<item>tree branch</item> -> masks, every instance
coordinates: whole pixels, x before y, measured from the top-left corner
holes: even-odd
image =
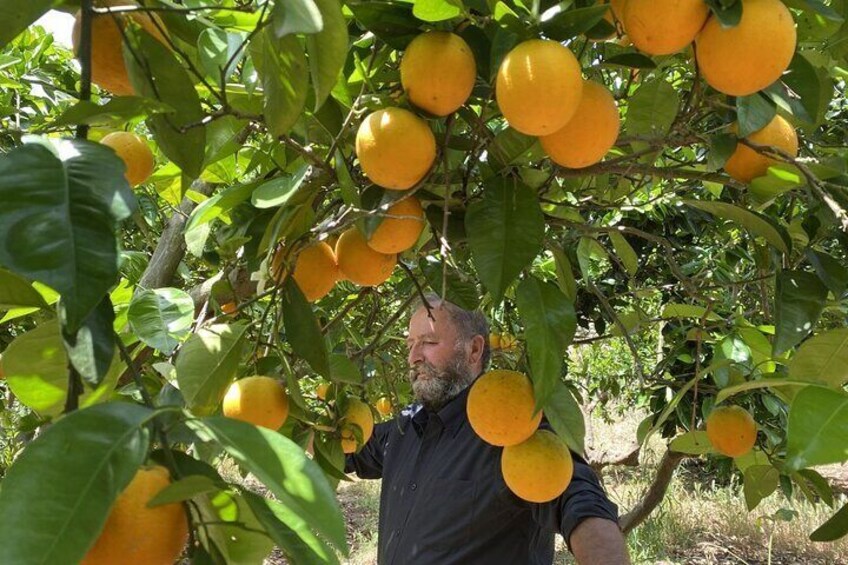
[[[681,462],[688,455],[666,450],[657,469],[654,479],[639,503],[619,520],[620,526],[625,535],[643,522],[660,503],[664,497],[673,476],[675,470]]]

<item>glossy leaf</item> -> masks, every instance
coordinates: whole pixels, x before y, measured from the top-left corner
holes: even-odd
[[[305,298],[292,277],[287,277],[282,297],[283,321],[286,334],[286,339],[291,345],[294,352],[306,360],[314,370],[321,375],[329,378],[331,375],[329,359],[326,345],[320,327],[309,303]]]
[[[826,287],[815,275],[801,271],[783,271],[777,276],[775,302],[775,338],[773,344],[774,356],[778,356],[792,348],[804,339],[814,328],[824,308],[828,292]]]
[[[668,449],[671,451],[693,455],[701,455],[713,452],[713,447],[707,436],[705,431],[698,430],[688,432],[675,437],[669,444]]]
[[[30,0],[26,2],[8,1],[0,2],[0,48],[4,47],[54,6],[59,4],[59,0]]]
[[[273,13],[273,31],[277,38],[282,38],[291,34],[314,34],[320,32],[324,26],[321,10],[314,0],[280,0],[274,4]]]
[[[770,123],[776,114],[776,106],[774,102],[758,93],[749,96],[737,97],[736,101],[737,115],[737,134],[739,138],[745,138],[760,130]]]
[[[252,565],[265,562],[273,548],[273,543],[262,529],[262,525],[242,495],[223,490],[214,494],[202,495],[195,503],[201,518],[206,524],[198,529],[198,540],[211,551],[220,555],[216,562],[231,565]]]
[[[576,8],[561,10],[556,7],[545,12],[542,16],[541,27],[547,37],[559,41],[564,41],[572,38],[590,29],[603,19],[609,7],[604,5],[598,5],[582,8]]]
[[[609,235],[610,239],[613,244],[616,254],[619,258],[624,266],[626,271],[631,277],[637,274],[639,267],[639,262],[636,254],[632,247],[627,241],[623,235],[617,232],[611,232]]]
[[[169,356],[190,331],[193,320],[195,308],[194,302],[190,295],[184,291],[174,288],[160,288],[153,290],[143,290],[135,294],[129,305],[128,314],[128,321],[132,330],[144,343]]]
[[[848,535],[848,502],[841,509],[811,534],[810,539],[817,542],[825,542],[834,541]]]
[[[821,384],[837,388],[848,382],[848,329],[843,328],[826,331],[810,338],[801,345],[789,364],[789,372],[790,378],[802,381]]]
[[[280,39],[275,38],[271,29],[266,28],[253,39],[250,46],[251,57],[260,77],[263,90],[263,110],[267,126],[272,136],[286,135],[301,116],[305,105],[308,87],[307,61],[302,47],[295,35],[288,35]]]
[[[323,29],[318,33],[307,36],[306,42],[315,100],[314,107],[316,111],[321,107],[335,85],[347,57],[348,47],[348,38],[347,25],[338,0],[313,0],[320,11],[323,21]]]
[[[848,435],[848,393],[816,386],[808,386],[800,391],[795,397],[791,405],[788,419],[786,465],[788,470],[799,470],[807,467],[842,462],[848,460],[848,444],[845,440]]]
[[[642,83],[630,99],[626,120],[626,128],[629,134],[655,138],[664,137],[668,132],[677,115],[680,103],[678,93],[671,84],[661,77],[656,77]]]
[[[48,305],[42,296],[32,285],[29,281],[10,271],[0,268],[0,309],[6,310],[17,308],[32,308],[39,309],[48,307]]]
[[[204,475],[192,475],[173,482],[153,497],[148,503],[149,508],[188,500],[199,495],[217,491],[222,487],[216,481],[209,477]]]
[[[583,414],[579,405],[566,385],[558,380],[555,384],[551,394],[543,408],[545,416],[556,434],[564,440],[571,450],[581,455],[584,453],[585,425]]]
[[[65,348],[70,362],[80,375],[84,381],[93,387],[97,387],[106,375],[115,357],[115,333],[113,328],[115,316],[113,306],[108,295],[105,295],[98,305],[90,312],[76,332],[68,332],[63,328],[62,335]],[[64,311],[64,304],[60,302],[60,313]]]
[[[153,114],[173,112],[174,108],[160,101],[134,96],[119,96],[111,98],[104,104],[99,104],[86,100],[81,100],[64,110],[55,120],[54,125],[65,125],[80,124],[119,127],[128,121],[140,118],[145,118]]]
[[[443,294],[442,286],[444,264],[432,257],[421,259],[419,266],[432,290],[440,296],[444,295],[447,300],[467,310],[473,310],[479,307],[480,301],[480,292],[474,281],[468,274],[458,270],[450,265],[447,266],[446,288]]]
[[[789,243],[779,231],[770,223],[754,213],[729,203],[712,201],[682,200],[689,206],[702,210],[720,218],[731,221],[743,227],[753,235],[762,237],[773,246],[784,253],[788,253]]]
[[[749,512],[756,508],[762,500],[776,491],[779,485],[779,471],[770,465],[753,465],[744,470],[743,477],[743,490],[747,508]]]
[[[848,269],[831,255],[808,248],[805,252],[806,257],[813,266],[818,276],[825,285],[838,297],[842,295],[848,287]]]

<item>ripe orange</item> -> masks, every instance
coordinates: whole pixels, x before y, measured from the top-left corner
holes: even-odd
[[[524,441],[534,433],[541,422],[542,412],[534,414],[535,400],[532,383],[526,375],[518,372],[506,370],[492,370],[479,377],[472,386],[469,392],[467,402],[467,415],[472,428],[480,438],[492,445],[501,446],[515,445]]]
[[[372,434],[374,425],[373,415],[369,406],[358,399],[353,398],[348,400],[348,406],[342,418],[341,427],[342,448],[344,453],[354,453],[363,445],[368,441]],[[361,431],[362,444],[358,444],[356,433],[354,432],[353,425],[358,426]]]
[[[281,384],[275,379],[265,376],[252,376],[237,380],[229,387],[223,402],[223,414],[227,417],[239,420],[274,430],[279,429],[286,420],[289,410],[288,398]]]
[[[712,446],[720,453],[730,457],[739,457],[749,452],[756,444],[757,430],[756,423],[750,413],[738,406],[721,406],[713,409],[706,421],[706,432]]]
[[[562,166],[575,169],[586,167],[601,161],[617,140],[620,128],[620,117],[616,103],[611,93],[601,84],[591,81],[586,81],[583,88],[583,94],[574,117],[562,128],[552,134],[540,138],[541,146],[554,162]]]
[[[615,18],[620,22],[622,21],[624,16],[624,12],[627,0],[610,0],[610,4],[612,13]]]
[[[439,116],[445,116],[455,111],[465,103],[471,93],[476,77],[476,63],[470,48],[462,38],[452,33],[440,31],[431,31],[417,36],[408,46],[403,55],[400,65],[401,82],[412,103],[432,114]]]
[[[130,483],[115,501],[102,532],[81,562],[84,565],[113,565],[119,563],[135,563],[149,565],[173,565],[182,551],[188,539],[188,527],[187,516],[184,506],[178,502],[149,508],[146,503],[171,483],[168,470],[162,466],[141,467]]]
[[[391,414],[393,410],[391,400],[385,396],[378,399],[375,405],[375,407],[379,413],[383,416],[387,416]]]
[[[328,383],[320,383],[316,388],[316,394],[318,398],[322,400],[326,400],[326,397],[331,385]]]
[[[397,262],[397,256],[393,254],[382,254],[369,247],[362,233],[355,227],[343,233],[337,242],[336,253],[339,269],[343,276],[352,282],[361,286],[376,286],[386,281],[390,276]]]
[[[230,315],[235,314],[238,310],[237,305],[233,302],[227,302],[219,306],[223,314]]]
[[[418,198],[411,196],[397,202],[388,208],[386,215],[368,240],[368,246],[381,253],[387,254],[400,253],[413,247],[418,240],[425,226],[424,213]]]
[[[500,334],[493,332],[489,334],[489,346],[491,350],[496,350],[500,349]]]
[[[496,97],[499,108],[511,127],[527,135],[539,136],[551,134],[564,126],[575,113],[582,94],[583,82],[579,63],[570,50],[555,41],[534,39],[520,44],[507,54],[498,71],[496,83]]]
[[[758,152],[739,142],[734,152],[724,166],[726,172],[733,178],[740,182],[747,183],[755,178],[766,174],[769,167],[780,162]],[[776,114],[770,123],[761,129],[746,138],[756,144],[776,147],[791,155],[796,156],[798,149],[798,138],[794,128],[787,120]]]
[[[723,28],[717,18],[711,16],[696,40],[696,55],[700,70],[708,84],[717,90],[729,95],[742,96],[753,94],[777,81],[790,64],[796,48],[796,29],[791,13],[780,0],[742,0],[742,19],[736,27]]]
[[[91,78],[92,82],[116,95],[133,95],[135,92],[130,82],[127,69],[124,62],[122,45],[123,37],[118,25],[125,27],[128,23],[126,14],[105,14],[93,16],[91,32],[92,41],[91,50]],[[164,25],[159,17],[148,12],[133,12],[130,18],[163,44],[167,45],[167,40],[154,23],[154,19],[161,29],[165,29]],[[78,53],[80,40],[81,24],[81,11],[77,11],[72,34],[73,52]],[[131,0],[102,0],[94,3],[100,7],[109,7],[135,5]]]
[[[153,154],[145,140],[137,134],[122,131],[109,133],[101,139],[100,143],[113,149],[126,165],[125,177],[130,186],[134,187],[143,183],[152,175],[154,168],[154,159]]]
[[[310,245],[301,250],[296,259],[293,277],[298,286],[308,301],[314,302],[326,296],[332,289],[338,279],[338,268],[334,251],[327,243],[322,241]],[[271,274],[279,284],[284,279],[286,271],[284,263],[287,258],[287,250],[281,246],[276,251],[271,264]]]
[[[653,55],[664,55],[678,52],[691,43],[704,25],[709,14],[709,8],[703,0],[628,0],[624,8],[624,26],[634,45],[643,52]]]
[[[430,170],[435,160],[436,154],[435,138],[427,122],[407,110],[390,107],[370,113],[358,128],[355,144],[355,151],[364,174],[374,183],[384,188],[396,190],[406,190],[418,184]]]
[[[547,430],[537,430],[529,439],[516,445],[504,447],[501,459],[501,469],[505,482],[512,492],[524,500],[537,503],[548,502],[563,493],[571,481],[573,473],[573,461],[569,449],[557,435]]]

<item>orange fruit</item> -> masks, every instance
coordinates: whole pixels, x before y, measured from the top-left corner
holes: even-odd
[[[407,110],[390,107],[371,113],[364,119],[357,132],[355,143],[355,151],[364,174],[374,183],[384,188],[396,190],[406,190],[418,184],[429,172],[435,160],[436,154],[435,138],[427,122]]]
[[[135,563],[149,565],[174,565],[188,540],[188,519],[184,506],[180,503],[167,504],[150,508],[146,506],[149,501],[171,483],[168,470],[161,466],[141,467],[124,491],[119,495],[111,509],[103,530],[82,561],[82,565],[114,565],[120,563]]]
[[[413,247],[418,240],[424,228],[425,223],[424,216],[424,211],[418,199],[414,195],[399,201],[388,208],[383,219],[374,231],[368,241],[368,246],[376,251],[386,254],[400,253]]]
[[[300,251],[295,262],[293,277],[298,286],[308,301],[314,302],[326,296],[332,289],[338,279],[338,268],[334,251],[327,243],[322,241],[311,244]],[[278,283],[283,281],[286,272],[284,264],[287,257],[287,250],[281,246],[276,251],[271,264],[271,274]]]
[[[382,254],[369,247],[363,235],[357,228],[353,227],[342,234],[337,242],[336,253],[339,269],[343,276],[352,282],[361,286],[376,286],[386,281],[390,276],[397,262],[397,256],[393,254]]]
[[[547,430],[537,430],[532,436],[522,443],[504,447],[501,459],[501,469],[506,484],[515,495],[524,500],[537,503],[547,502],[557,497],[565,491],[571,481],[573,473],[573,461],[569,449],[557,435]]]
[[[223,414],[227,417],[239,420],[274,430],[278,430],[286,420],[289,410],[288,398],[279,381],[268,376],[252,376],[240,379],[231,384],[223,400]]]
[[[723,93],[735,96],[743,96],[753,94],[777,81],[790,64],[796,48],[796,29],[791,13],[780,0],[742,0],[742,19],[736,27],[723,28],[717,18],[711,16],[696,39],[696,55],[700,71],[709,85]]]
[[[387,397],[381,397],[376,401],[375,407],[379,413],[383,416],[387,416],[391,414],[393,410],[391,400]]]
[[[123,36],[118,26],[126,27],[128,17],[162,43],[167,45],[167,41],[154,23],[154,19],[161,29],[165,29],[164,25],[159,17],[149,12],[134,12],[129,16],[122,14],[102,14],[94,15],[91,30],[91,78],[92,82],[116,95],[133,95],[135,92],[130,82],[123,56]],[[81,29],[81,11],[77,11],[72,32],[73,51],[78,54]],[[100,7],[110,7],[136,5],[130,0],[103,0],[94,3]]]
[[[489,345],[490,349],[495,350],[500,349],[500,334],[492,332],[489,336]]]
[[[739,457],[749,452],[755,446],[757,434],[757,426],[751,414],[739,406],[722,406],[713,409],[706,421],[706,430],[710,443],[719,453],[731,457]]]
[[[521,43],[506,55],[498,71],[496,82],[496,99],[501,112],[511,127],[526,135],[539,136],[551,134],[564,126],[575,113],[582,94],[583,82],[579,63],[570,50],[555,41],[534,39]]]
[[[633,43],[639,50],[652,55],[664,55],[678,52],[691,43],[704,25],[709,14],[709,8],[703,0],[628,0],[624,8],[624,26]]]
[[[318,398],[322,400],[326,400],[327,394],[331,385],[328,383],[320,383],[316,388],[316,394]]]
[[[467,402],[467,415],[472,428],[482,440],[496,446],[514,445],[526,440],[535,432],[541,422],[542,412],[534,414],[535,400],[532,383],[526,375],[515,371],[505,370],[492,370],[479,377],[472,386],[469,392]]]
[[[508,333],[504,333],[500,335],[499,345],[501,349],[506,350],[511,350],[516,346],[517,342],[516,337]]]
[[[627,0],[612,0],[608,3],[610,3],[612,13],[616,20],[620,22],[623,20],[624,15],[624,11],[626,4]]]
[[[452,33],[441,31],[431,31],[419,35],[409,44],[404,53],[400,65],[401,83],[412,104],[434,115],[445,116],[452,113],[464,104],[470,95],[476,79],[476,63],[470,48],[462,38]]]
[[[373,432],[374,422],[373,415],[369,406],[358,399],[353,398],[349,399],[347,408],[341,420],[341,429],[342,447],[344,453],[354,453],[369,440]],[[357,436],[353,428],[354,425],[359,427],[361,432],[362,444],[357,443]]]
[[[755,178],[766,174],[769,167],[778,163],[779,161],[766,156],[739,142],[734,152],[724,166],[726,172],[733,178],[742,183],[747,183]],[[753,143],[766,146],[774,146],[793,156],[797,155],[798,147],[798,138],[794,127],[787,120],[776,114],[770,123],[761,129],[746,138]],[[733,130],[737,127],[734,123]]]
[[[109,133],[101,139],[100,143],[113,149],[126,165],[125,178],[132,188],[145,182],[152,175],[154,168],[154,156],[147,143],[142,137],[131,132],[122,132]]]
[[[220,308],[222,312],[227,315],[231,315],[235,314],[238,310],[237,305],[233,302],[228,302],[221,305]]]
[[[617,140],[620,129],[620,117],[616,103],[611,93],[601,84],[591,81],[586,81],[583,88],[583,94],[574,116],[564,127],[549,135],[540,137],[541,146],[554,162],[562,166],[575,169],[586,167],[600,162]]]

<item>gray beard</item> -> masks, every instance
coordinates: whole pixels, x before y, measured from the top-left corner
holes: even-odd
[[[412,368],[409,373],[409,378],[416,401],[420,403],[429,411],[437,411],[467,388],[474,380],[467,364],[460,352],[458,352],[447,368],[440,370],[427,363],[422,363]]]

